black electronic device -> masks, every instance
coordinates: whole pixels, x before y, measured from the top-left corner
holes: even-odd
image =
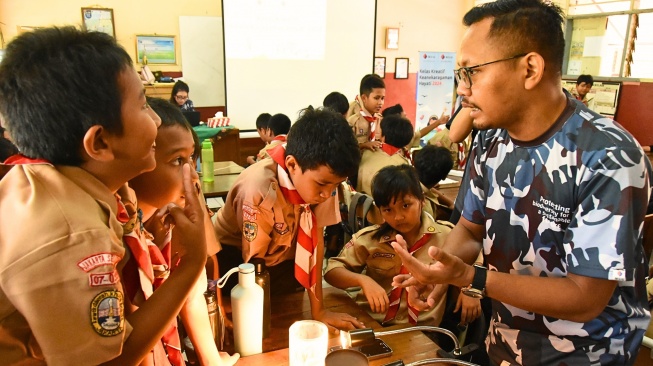
[[[182,111],[182,113],[186,119],[192,127],[199,126],[200,122],[200,112],[196,111]]]
[[[355,346],[350,347],[350,349],[356,350],[362,353],[370,360],[379,359],[379,358],[388,357],[392,355],[393,351],[383,340],[379,338],[375,338],[373,341],[362,344]],[[340,346],[336,346],[329,349],[329,351],[339,350],[343,348]]]

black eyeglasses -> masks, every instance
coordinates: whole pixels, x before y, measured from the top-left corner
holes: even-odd
[[[462,67],[453,71],[457,82],[463,85],[467,88],[471,88],[472,84],[471,76],[474,74],[474,69],[484,66],[500,62],[514,59],[524,57],[529,53],[521,53],[523,54],[516,55],[511,57],[493,61],[469,67]]]

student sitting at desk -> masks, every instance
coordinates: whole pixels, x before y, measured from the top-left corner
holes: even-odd
[[[144,296],[149,296],[158,288],[175,266],[176,260],[172,253],[170,245],[173,238],[168,227],[164,227],[162,219],[156,212],[171,202],[181,207],[185,206],[185,200],[182,181],[182,168],[185,162],[194,167],[198,151],[191,126],[186,122],[180,110],[167,101],[159,98],[147,98],[148,103],[161,119],[156,139],[156,167],[153,171],[141,174],[128,182],[136,195],[126,190],[120,192],[122,200],[130,217],[129,224],[125,224],[124,241],[131,255],[131,262],[124,268],[135,273],[153,273],[154,277],[149,281],[146,276],[137,277],[125,275],[125,279],[131,279],[125,287],[126,293],[134,307],[140,306]],[[207,288],[207,278],[204,272],[195,284],[180,312],[180,317],[201,365],[233,365],[239,358],[238,354],[230,356],[226,353],[218,352],[209,321],[205,299],[203,295]],[[164,349],[168,359],[177,361],[181,358],[180,341],[175,327],[174,331],[166,333],[155,349]],[[206,239],[209,252],[221,249],[212,231],[209,215],[205,215]],[[150,258],[149,262],[134,259],[143,257]],[[193,171],[193,180],[199,180],[197,174]],[[162,352],[153,352],[153,358],[160,354]]]
[[[269,140],[266,145],[257,155],[254,162],[257,162],[270,157],[268,152],[275,147],[286,142],[287,135],[291,126],[291,120],[284,114],[279,113],[271,116],[268,122],[267,133]]]
[[[355,172],[360,160],[358,144],[343,116],[330,110],[306,110],[290,130],[286,145],[280,145],[269,151],[271,157],[251,166],[242,172],[228,194],[224,206],[218,212],[214,226],[217,237],[223,247],[218,255],[219,267],[226,271],[254,257],[264,258],[270,274],[271,295],[308,290],[312,317],[326,324],[330,330],[362,328],[363,324],[350,315],[325,311],[322,299],[322,283],[321,266],[323,255],[323,227],[340,222],[338,203],[334,193],[338,185]],[[223,289],[223,294],[227,296],[237,280],[233,276]]]
[[[326,281],[335,287],[343,289],[360,286],[361,290],[356,295],[356,302],[368,311],[373,318],[384,325],[407,323],[425,325],[438,325],[442,319],[445,306],[445,296],[441,297],[431,309],[420,312],[410,306],[401,288],[393,288],[391,283],[394,276],[405,271],[390,244],[400,234],[409,244],[409,249],[412,255],[420,260],[429,262],[428,249],[432,247],[440,247],[451,230],[452,224],[434,220],[432,216],[424,211],[424,197],[416,170],[409,165],[386,166],[375,175],[372,185],[372,195],[384,221],[383,225],[375,225],[360,230],[344,248],[338,256],[330,258],[324,276]],[[464,312],[476,314],[470,320],[480,315],[480,306],[478,300],[471,299],[463,299]]]

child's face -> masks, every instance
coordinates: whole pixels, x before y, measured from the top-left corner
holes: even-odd
[[[268,128],[259,128],[261,129],[257,129],[257,131],[260,137],[263,141],[263,142],[267,143],[271,141],[269,130]]]
[[[421,224],[422,202],[416,197],[410,194],[406,194],[403,198],[398,198],[390,203],[389,205],[380,207],[381,214],[384,221],[401,234],[416,233],[419,229]]]
[[[110,136],[113,154],[117,165],[122,167],[120,174],[125,174],[128,180],[141,173],[152,170],[156,166],[155,153],[155,141],[157,134],[157,129],[161,122],[157,114],[147,105],[141,80],[133,69],[124,70],[119,76],[118,81],[122,93],[121,116],[122,120],[123,134]]]
[[[136,191],[139,206],[158,209],[172,202],[184,208],[185,202],[182,175],[182,168],[184,163],[192,163],[194,148],[194,142],[191,132],[179,125],[160,127],[156,139],[156,168],[152,171],[141,175],[130,181],[130,187]],[[197,180],[195,170],[191,168],[191,172]]]
[[[338,185],[345,180],[346,177],[340,177],[332,173],[331,169],[327,165],[322,165],[315,169],[308,169],[303,172],[293,155],[286,156],[286,165],[291,179],[297,191],[304,201],[309,204],[317,204],[326,201],[335,191]]]
[[[385,88],[373,88],[369,95],[364,94],[361,96],[364,108],[371,113],[380,113],[384,103],[385,95]]]
[[[585,97],[590,91],[593,85],[585,82],[580,82],[582,83],[577,84],[576,88],[577,92],[581,97]]]

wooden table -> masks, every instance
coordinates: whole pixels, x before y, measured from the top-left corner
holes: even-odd
[[[455,202],[456,197],[457,197],[460,186],[461,177],[454,175],[449,175],[448,178],[456,181],[458,183],[446,184],[438,186],[436,189],[448,198]]]
[[[214,162],[214,182],[204,182],[202,179],[202,190],[206,198],[216,197],[220,197],[224,199],[244,168],[232,161],[222,161],[218,162]]]
[[[296,321],[304,319],[311,319],[309,298],[306,292],[292,294],[276,297],[271,300],[272,311],[271,336],[263,340],[263,354],[244,357],[236,364],[240,366],[255,365],[274,366],[289,365],[288,328]],[[416,331],[380,337],[394,350],[392,356],[370,361],[370,365],[383,365],[389,362],[402,359],[406,363],[424,359],[437,357],[438,346],[421,332]],[[363,322],[367,327],[381,330],[388,330],[406,327],[405,325],[383,328],[363,310],[342,290],[327,286],[323,291],[324,307],[331,311],[348,313]],[[339,335],[330,334],[329,347],[340,345]]]

